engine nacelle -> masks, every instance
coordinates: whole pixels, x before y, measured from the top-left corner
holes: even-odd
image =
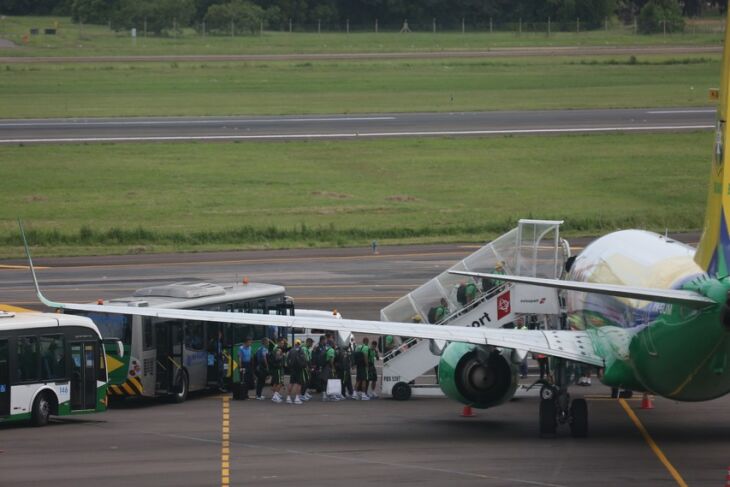
[[[475,345],[457,342],[449,344],[442,353],[438,371],[440,387],[448,397],[464,404],[483,409],[499,405],[509,400],[514,396],[518,383],[518,369],[511,361],[496,350],[489,350]]]

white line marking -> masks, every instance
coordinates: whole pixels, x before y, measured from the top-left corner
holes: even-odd
[[[669,125],[667,126],[639,126],[617,127],[583,127],[552,129],[529,129],[442,131],[377,132],[354,133],[308,134],[274,134],[252,135],[220,135],[198,136],[150,136],[128,137],[89,137],[8,139],[0,140],[0,144],[84,142],[161,142],[184,141],[213,141],[236,140],[279,140],[302,139],[335,139],[391,137],[427,136],[503,135],[512,134],[540,134],[611,132],[627,132],[648,131],[712,129],[715,125]]]
[[[676,110],[654,111],[648,111],[645,113],[652,114],[672,114],[695,113],[716,113],[716,109],[698,109],[694,110]]]
[[[89,126],[128,125],[150,126],[157,125],[212,124],[251,123],[318,122],[347,121],[372,121],[395,120],[395,116],[385,116],[383,117],[345,117],[311,118],[255,119],[224,119],[202,120],[150,120],[95,121],[77,120],[59,121],[9,122],[0,122],[0,128],[23,127]]]

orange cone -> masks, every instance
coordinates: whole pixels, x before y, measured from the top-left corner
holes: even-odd
[[[654,407],[653,402],[651,397],[648,393],[644,393],[643,395],[641,404],[640,409],[654,409]]]
[[[471,406],[464,406],[464,407],[461,414],[462,417],[475,417],[475,415],[472,410]]]

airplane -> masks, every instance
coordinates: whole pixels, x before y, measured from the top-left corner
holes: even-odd
[[[588,430],[588,413],[585,398],[570,399],[565,362],[570,361],[605,369],[601,381],[611,387],[649,393],[679,401],[706,401],[730,393],[730,158],[724,150],[730,99],[730,29],[726,30],[719,108],[703,233],[697,249],[644,230],[627,230],[611,233],[594,241],[570,264],[566,280],[459,271],[454,273],[477,279],[487,278],[530,285],[558,288],[565,291],[570,329],[550,330],[493,329],[344,319],[334,320],[253,314],[63,303],[51,301],[42,294],[21,224],[21,231],[38,299],[51,308],[181,319],[286,327],[312,327],[331,331],[415,337],[432,340],[442,350],[438,370],[440,387],[448,397],[475,408],[489,408],[508,402],[516,391],[518,366],[529,352],[551,356],[558,366],[554,383],[542,386],[539,410],[539,430],[542,437],[555,437],[558,424],[568,424],[574,437],[586,437]]]

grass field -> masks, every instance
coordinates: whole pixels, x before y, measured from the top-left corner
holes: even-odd
[[[127,116],[162,115],[220,115],[467,111],[477,110],[696,106],[708,104],[708,88],[718,86],[720,71],[719,56],[686,55],[679,58],[663,56],[559,58],[357,61],[218,63],[108,63],[1,65],[0,118]]]
[[[368,244],[373,238],[382,243],[449,241],[479,241],[510,229],[520,217],[565,219],[567,233],[596,234],[624,227],[679,230],[697,229],[701,224],[713,134],[706,133],[483,138],[448,138],[268,143],[81,145],[0,147],[0,257],[21,257],[15,217],[25,219],[36,254],[123,253],[131,252]]]
[[[387,52],[465,50],[481,50],[500,47],[538,46],[667,45],[720,45],[722,38],[722,28],[719,20],[714,22],[721,27],[711,27],[715,32],[709,32],[705,23],[699,25],[701,32],[697,33],[693,23],[689,25],[685,33],[668,35],[635,35],[627,28],[581,32],[557,32],[548,37],[545,33],[488,32],[446,33],[416,32],[406,35],[391,32],[371,33],[308,33],[266,32],[262,35],[234,37],[227,36],[201,37],[191,29],[187,29],[178,37],[142,37],[142,26],[138,27],[139,35],[134,44],[128,32],[115,32],[104,26],[71,24],[69,17],[8,17],[0,21],[0,38],[10,39],[23,48],[0,49],[1,56],[55,56],[114,55],[130,54],[145,55],[168,54],[257,54],[332,52]],[[33,28],[57,28],[57,35],[29,36],[27,46],[22,39]]]

